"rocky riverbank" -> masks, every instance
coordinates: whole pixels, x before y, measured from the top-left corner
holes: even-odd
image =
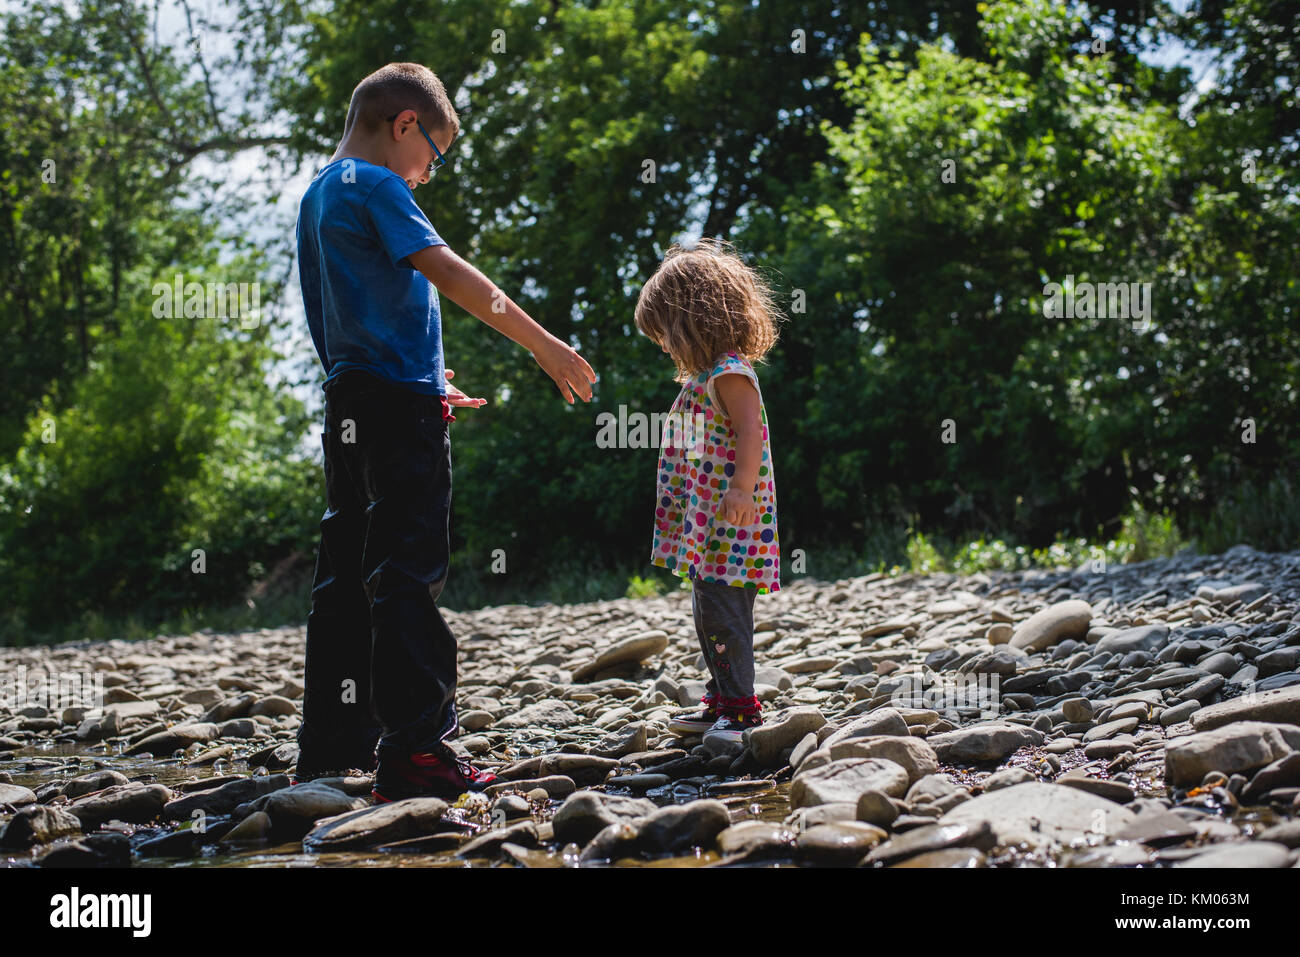
[[[460,641],[460,748],[502,779],[485,794],[372,806],[369,777],[356,775],[289,786],[302,691],[303,627],[0,650],[0,679],[9,682],[9,707],[0,707],[0,859],[12,866],[230,864],[297,854],[327,863],[736,866],[772,864],[956,867],[1050,864],[1064,866],[1295,867],[1300,853],[1300,553],[1262,553],[1240,546],[1220,556],[1190,556],[1100,570],[858,578],[831,583],[796,580],[756,604],[757,691],[766,719],[737,752],[717,753],[666,731],[672,713],[698,703],[705,676],[691,621],[689,593],[565,606],[504,606],[446,616]],[[44,672],[102,676],[104,707],[50,707],[12,698],[16,686]]]

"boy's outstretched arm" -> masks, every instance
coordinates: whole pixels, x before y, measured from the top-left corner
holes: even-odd
[[[407,258],[437,289],[477,318],[530,351],[537,362],[555,382],[565,400],[572,405],[574,393],[588,403],[592,396],[590,384],[597,378],[589,364],[575,350],[540,326],[478,270],[445,245],[429,246],[412,254]]]

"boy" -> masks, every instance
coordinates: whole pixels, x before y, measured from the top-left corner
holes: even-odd
[[[297,223],[298,263],[306,316],[326,376],[323,444],[327,499],[307,630],[303,712],[295,783],[352,769],[376,770],[372,796],[380,803],[415,796],[455,797],[466,790],[480,790],[495,779],[455,753],[443,740],[456,735],[456,642],[435,604],[448,575],[451,478],[449,427],[452,406],[482,406],[445,381],[454,374],[443,365],[438,289],[475,316],[529,350],[570,404],[575,393],[589,403],[595,373],[576,351],[549,333],[446,245],[413,199],[414,188],[431,180],[459,130],[459,120],[440,80],[421,64],[391,63],[362,80],[352,94],[343,140],[303,195]]]

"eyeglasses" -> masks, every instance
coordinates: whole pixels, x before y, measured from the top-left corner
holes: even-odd
[[[426,140],[433,149],[435,154],[435,159],[430,162],[426,170],[426,175],[432,178],[439,168],[446,165],[446,159],[436,145],[417,117],[416,120],[417,126]],[[400,114],[400,112],[387,118],[386,122],[392,123]]]

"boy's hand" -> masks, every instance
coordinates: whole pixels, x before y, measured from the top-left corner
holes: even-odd
[[[449,405],[464,407],[479,407],[487,402],[486,398],[471,398],[449,382],[454,377],[454,371],[450,369],[445,369],[445,377],[448,381],[446,396]]]
[[[747,494],[738,487],[730,487],[725,493],[719,506],[718,513],[727,523],[739,527],[746,526],[754,523],[757,519],[757,507],[752,494]]]
[[[571,404],[575,393],[586,402],[590,402],[592,397],[591,383],[596,379],[595,373],[587,362],[574,349],[555,337],[549,336],[542,346],[534,352],[534,358],[556,384],[565,400]]]

